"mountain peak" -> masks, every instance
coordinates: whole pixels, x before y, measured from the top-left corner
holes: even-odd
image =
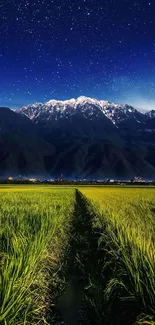
[[[79,103],[88,102],[92,102],[90,103],[97,102],[97,99],[84,96],[79,96],[81,97],[78,97],[76,101]]]
[[[129,118],[136,118],[136,112],[141,115],[141,113],[136,111],[134,108],[128,105],[124,105],[112,103],[108,101],[103,100],[99,100],[95,98],[92,98],[84,96],[81,96],[77,98],[72,98],[68,100],[58,100],[52,99],[45,103],[44,104],[40,103],[36,103],[31,105],[25,106],[19,109],[18,112],[27,116],[32,120],[37,120],[43,119],[49,121],[53,120],[58,120],[61,118],[68,119],[80,109],[81,112],[85,118],[89,118],[94,119],[98,114],[104,114],[107,118],[111,120],[114,125],[118,126],[119,123]]]
[[[48,102],[45,103],[45,105],[50,106],[57,106],[55,105],[64,106],[69,105],[74,107],[79,104],[89,103],[92,104],[96,104],[100,102],[97,99],[84,96],[79,96],[81,97],[75,98],[77,99],[73,98],[66,100],[57,100],[53,99],[48,101]]]
[[[151,111],[145,113],[145,115],[150,116],[148,117],[154,118],[155,116],[155,110],[151,110]]]
[[[35,140],[35,133],[32,141],[30,136],[30,143],[35,144],[32,149],[40,157],[39,166],[49,174],[57,177],[62,173],[67,177],[89,177],[113,177],[113,175],[124,177],[127,175],[131,177],[137,174],[142,175],[155,175],[155,165],[154,161],[155,153],[155,119],[138,111],[131,106],[112,103],[108,101],[83,96],[62,101],[52,99],[44,103],[33,104],[18,110],[17,113],[24,115],[24,122],[26,115],[31,121],[31,126],[38,132],[37,143]],[[23,170],[27,170],[27,157],[29,157],[29,147],[26,141],[25,148],[20,143],[16,145],[18,150],[16,160],[18,163],[18,156],[21,157],[22,148],[24,148],[22,153],[22,166]],[[47,140],[46,149],[40,151],[40,137]],[[5,134],[4,121],[4,117],[8,114],[3,114],[3,121],[1,120],[1,133]],[[35,158],[36,163],[33,168],[38,168],[38,158]],[[11,122],[8,128],[10,130],[13,118],[11,116]],[[3,160],[0,167],[4,168]],[[20,141],[20,136],[14,138]],[[16,122],[13,131],[16,130]],[[7,151],[3,155],[5,158]],[[10,161],[8,157],[8,166]]]
[[[50,100],[44,104],[50,107],[51,106],[62,105],[60,106],[68,105],[66,104],[73,106],[71,105],[75,105],[76,101],[76,99],[72,98],[73,99],[66,100],[62,101],[64,100],[56,100],[54,99]]]

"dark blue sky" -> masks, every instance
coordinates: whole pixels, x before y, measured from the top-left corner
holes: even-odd
[[[83,95],[118,102],[126,102],[140,108],[155,108],[155,0],[141,0],[69,0],[0,0],[0,15],[1,19],[0,32],[0,106],[18,107],[38,101],[44,102],[50,99],[66,99]]]

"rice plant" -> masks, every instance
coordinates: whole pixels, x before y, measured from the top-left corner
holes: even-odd
[[[47,324],[45,317],[45,312],[48,302],[48,289],[52,274],[51,273],[51,268],[54,273],[54,266],[60,264],[61,265],[60,259],[61,253],[65,246],[64,242],[67,242],[68,233],[74,207],[75,195],[74,190],[64,189],[59,190],[50,188],[34,187],[12,187],[11,190],[5,189],[1,189],[0,196],[0,290],[1,294],[0,305],[0,324],[4,325],[27,324]]]
[[[93,223],[93,229],[100,229],[101,233],[99,243],[99,249],[103,255],[103,263],[99,281],[102,286],[101,294],[99,298],[99,303],[96,303],[96,295],[92,299],[92,305],[95,304],[95,308],[101,316],[102,321],[106,319],[107,324],[140,324],[155,324],[155,242],[154,238],[155,230],[155,190],[142,188],[104,188],[100,189],[84,188],[80,190],[86,197],[88,201],[90,212],[94,211],[95,215]]]

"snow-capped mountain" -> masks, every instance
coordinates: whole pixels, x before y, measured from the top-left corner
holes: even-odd
[[[75,113],[80,110],[83,115],[87,118],[93,118],[94,114],[98,114],[99,110],[101,112],[117,126],[123,121],[130,119],[134,119],[141,123],[144,119],[144,114],[139,112],[131,106],[112,103],[108,101],[100,100],[83,96],[79,97],[80,98],[62,101],[54,100],[49,101],[44,104],[40,103],[36,103],[31,105],[25,106],[19,109],[18,112],[25,115],[31,119],[37,122],[41,119],[46,120],[50,120],[54,118],[56,120],[62,118],[68,118]]]
[[[152,110],[148,112],[147,111],[146,115],[152,118],[155,118],[155,110]]]
[[[62,101],[50,100],[44,104],[38,103],[26,106],[18,110],[18,113],[24,115],[30,119],[39,127],[44,130],[43,132],[47,134],[53,132],[54,134],[67,136],[94,137],[92,138],[98,137],[106,139],[118,138],[119,137],[117,129],[114,125],[111,120],[107,118],[103,110],[103,102],[93,99],[86,97],[82,96],[77,99],[73,99]],[[104,103],[108,106],[108,101]]]
[[[155,123],[153,118],[155,114],[154,110],[145,114],[137,110],[133,107],[129,105],[125,104],[118,104],[112,103],[108,101],[103,100],[99,100],[92,98],[82,96],[76,99],[72,98],[72,99],[63,101],[55,100],[51,100],[45,103],[37,103],[23,107],[18,110],[18,114],[19,113],[26,116],[40,126],[46,128],[56,127],[57,123],[68,121],[67,128],[70,122],[75,119],[74,123],[78,122],[79,115],[80,116],[89,121],[101,120],[100,121],[101,124],[102,119],[106,117],[123,135],[131,134],[139,132],[155,132]],[[102,124],[102,129],[106,129],[105,126],[105,118]]]
[[[83,115],[87,110],[90,105],[92,107],[91,108],[89,112],[91,117],[93,110],[93,106],[98,107],[101,111],[102,107],[100,103],[100,102],[95,99],[93,99],[86,97],[82,96],[76,99],[64,100],[66,101],[51,100],[43,104],[41,103],[36,103],[31,105],[25,106],[19,109],[18,112],[25,115],[31,119],[33,120],[37,120],[39,118],[49,119],[54,116],[55,119],[62,118],[67,118],[72,115],[74,115],[79,108],[82,107]]]
[[[72,178],[121,178],[132,177],[138,175],[145,177],[155,178],[155,122],[154,111],[143,114],[131,106],[112,103],[107,101],[82,96],[76,99],[72,99],[63,101],[51,100],[45,103],[37,103],[25,106],[13,112],[7,108],[0,108],[0,132],[1,130],[0,147],[1,156],[0,163],[0,175],[11,175],[16,174],[25,175],[29,174],[34,175],[49,175],[49,177],[58,177],[62,172],[65,177]]]

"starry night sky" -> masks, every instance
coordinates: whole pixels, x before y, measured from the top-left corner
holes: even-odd
[[[132,104],[138,108],[147,109],[155,108],[155,0],[53,0],[0,0],[0,15],[1,19],[0,28],[0,106],[8,106],[14,108],[38,101],[44,102],[53,99],[67,99],[83,95],[123,103]]]

